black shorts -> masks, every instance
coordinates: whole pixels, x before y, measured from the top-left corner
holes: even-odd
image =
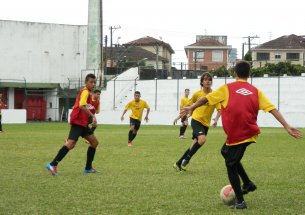
[[[231,146],[226,145],[226,143],[225,142],[221,150],[221,153],[225,160],[226,166],[228,166],[230,167],[235,165],[240,162],[248,145],[249,145],[253,142],[248,142],[240,144]]]
[[[87,126],[88,127],[84,127],[79,125],[71,125],[71,126],[68,138],[69,139],[77,141],[80,136],[83,137],[88,136],[93,134],[92,130]]]
[[[191,121],[191,126],[193,131],[193,135],[192,139],[197,139],[198,136],[203,135],[207,135],[208,131],[209,128],[206,126],[205,126],[199,122],[193,119]]]
[[[187,115],[183,116],[181,119],[181,123],[183,123],[183,122],[188,120]]]
[[[134,125],[135,129],[138,130],[139,130],[139,129],[141,125],[141,121],[131,118],[130,119],[130,126]]]

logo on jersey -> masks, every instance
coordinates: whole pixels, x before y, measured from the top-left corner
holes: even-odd
[[[92,104],[87,104],[87,107],[86,105],[87,109],[92,110],[96,109],[95,108]]]
[[[242,89],[238,89],[236,92],[236,93],[246,96],[254,93],[252,93],[252,92],[244,88],[240,88]]]

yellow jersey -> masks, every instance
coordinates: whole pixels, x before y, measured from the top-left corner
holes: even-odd
[[[210,127],[211,119],[213,113],[215,109],[220,110],[220,105],[217,104],[211,105],[208,103],[206,104],[201,106],[195,109],[192,114],[192,119],[193,119],[200,122],[202,124],[207,127]],[[189,101],[188,105],[191,105],[201,98],[206,96],[210,93],[206,94],[203,90],[198,90],[193,94],[191,99]]]
[[[227,106],[229,98],[229,91],[227,85],[223,85],[211,93],[206,96],[207,99],[209,104],[220,104],[221,106],[225,108]],[[263,110],[264,112],[268,112],[274,109],[275,109],[275,107],[263,93],[262,91],[258,89],[258,96],[259,106],[259,110]],[[258,135],[256,135],[252,137],[239,142],[230,144],[231,145],[237,145],[242,143],[251,142],[256,142],[257,136]],[[242,82],[245,80],[237,80]]]
[[[188,105],[189,103],[189,101],[190,99],[184,96],[184,97],[181,98],[180,103],[180,108],[182,108]]]
[[[125,110],[131,110],[132,112],[130,116],[130,118],[136,119],[137,120],[142,121],[142,116],[144,108],[148,109],[150,108],[146,101],[140,99],[137,103],[135,100],[130,101],[125,107]]]

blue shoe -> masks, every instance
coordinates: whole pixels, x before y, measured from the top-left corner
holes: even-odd
[[[55,176],[59,175],[57,173],[57,166],[52,166],[49,162],[46,166],[47,170],[48,169],[51,174],[51,175]]]
[[[96,173],[98,172],[93,168],[89,169],[86,169],[83,171],[85,174]]]

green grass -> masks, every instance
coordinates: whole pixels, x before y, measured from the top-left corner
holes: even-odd
[[[86,175],[82,173],[85,163],[87,145],[80,139],[75,149],[68,154],[60,164],[58,177],[52,177],[44,167],[46,163],[51,161],[63,143],[68,134],[69,128],[68,123],[30,123],[19,125],[4,125],[5,132],[0,134],[0,187],[0,214],[116,214],[120,215],[131,214],[232,214],[238,213],[249,214],[305,214],[305,182],[305,171],[304,140],[295,140],[287,135],[283,129],[263,128],[257,144],[252,144],[247,150],[243,160],[244,166],[252,180],[257,184],[258,190],[245,196],[249,209],[242,211],[231,211],[227,206],[223,205],[219,197],[219,192],[222,187],[229,183],[227,177],[223,159],[220,154],[220,149],[225,139],[222,128],[213,128],[209,129],[208,142],[194,155],[187,173],[176,173],[172,167],[173,163],[178,159],[190,144],[191,128],[187,130],[188,139],[184,140],[177,139],[179,127],[170,126],[142,126],[132,148],[127,148],[127,140],[128,126],[119,126],[101,125],[96,129],[96,134],[101,143],[98,148],[93,166],[101,172],[94,175]]]

